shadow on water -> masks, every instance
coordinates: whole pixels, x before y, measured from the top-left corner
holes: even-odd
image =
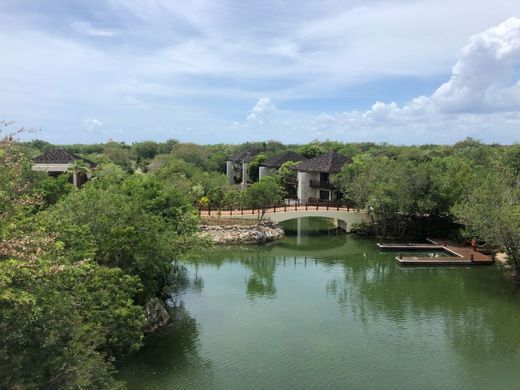
[[[172,320],[167,326],[152,334],[147,336],[143,346],[138,352],[128,355],[119,362],[119,374],[127,383],[128,389],[140,389],[152,387],[162,387],[169,382],[169,378],[174,371],[178,377],[176,382],[192,386],[194,382],[199,383],[203,386],[211,381],[211,372],[212,364],[210,360],[202,358],[199,353],[200,342],[199,337],[199,325],[186,308],[182,297],[186,292],[201,293],[204,286],[204,280],[196,273],[190,277],[185,271],[181,271],[181,275],[177,277],[174,285],[170,286],[169,297],[166,301],[166,306]]]

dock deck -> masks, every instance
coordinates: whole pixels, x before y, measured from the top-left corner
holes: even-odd
[[[400,255],[396,257],[400,264],[407,265],[477,265],[492,264],[495,260],[491,257],[478,251],[474,251],[473,248],[446,241],[428,239],[429,243],[388,243],[390,244],[377,243],[380,250],[444,250],[454,256],[438,257],[404,256]]]

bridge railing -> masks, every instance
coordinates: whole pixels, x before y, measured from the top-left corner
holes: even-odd
[[[222,207],[216,208],[210,207],[199,208],[199,215],[206,215],[208,216],[221,214],[230,215],[250,215],[293,211],[324,210],[334,210],[338,211],[343,210],[350,212],[360,212],[361,210],[352,206],[352,205],[341,201],[335,202],[312,200],[303,202],[298,200],[286,200],[285,202],[254,208],[248,208],[239,206],[233,207]]]

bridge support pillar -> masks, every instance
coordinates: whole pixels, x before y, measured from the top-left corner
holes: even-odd
[[[348,227],[346,221],[337,219],[336,222],[336,226],[340,229],[341,229],[346,232],[349,232]]]

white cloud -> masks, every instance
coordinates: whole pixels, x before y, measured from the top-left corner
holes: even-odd
[[[113,30],[94,27],[90,22],[84,21],[78,21],[70,24],[70,27],[77,32],[84,35],[95,37],[112,37],[116,34]]]
[[[436,142],[447,143],[456,141],[465,136],[471,136],[491,142],[495,142],[501,139],[507,142],[520,141],[520,18],[511,18],[499,25],[471,37],[466,45],[460,51],[449,80],[443,84],[430,96],[420,96],[401,106],[394,102],[386,103],[377,101],[366,112],[354,111],[332,114],[323,113],[311,119],[298,123],[299,128],[306,131],[307,140],[318,138],[334,138],[355,141],[369,140],[374,141],[389,141],[403,143]],[[247,118],[247,125],[263,123],[268,119],[272,129],[283,129],[288,118],[295,124],[299,114],[285,111],[283,117],[269,98],[261,98]]]
[[[269,118],[272,114],[276,112],[277,108],[271,101],[269,97],[261,97],[253,108],[251,112],[247,117],[247,121],[250,123],[255,123],[263,126],[266,122],[269,122]]]
[[[417,142],[415,138],[432,142],[454,125],[458,139],[485,125],[499,141],[508,142],[519,132],[515,128],[519,102],[518,19],[513,19],[493,29],[488,29],[519,11],[517,2],[510,0],[364,0],[325,0],[312,2],[268,0],[237,6],[233,0],[195,0],[182,5],[170,0],[107,0],[81,8],[65,7],[59,15],[51,13],[52,7],[35,8],[23,2],[11,7],[0,4],[0,46],[6,55],[0,62],[0,117],[12,118],[27,126],[48,128],[73,142],[85,132],[69,131],[82,122],[85,111],[95,113],[113,128],[128,129],[128,140],[145,135],[143,131],[163,123],[166,128],[186,132],[186,136],[206,142],[238,141],[228,127],[236,118],[247,117],[233,127],[242,129],[240,140],[266,137],[298,142],[318,137],[346,139],[381,136],[377,140]],[[344,106],[345,113],[334,113],[326,106],[327,102],[353,101],[352,95],[363,92],[364,85],[391,98],[373,98],[376,103],[361,110],[359,102],[350,103],[360,111]],[[418,92],[389,91],[400,78],[424,82]],[[449,80],[434,93],[423,86],[441,78]],[[244,104],[262,96],[268,97],[260,100],[250,112]],[[493,121],[510,132],[500,135],[494,130]],[[402,105],[403,99],[429,92]],[[324,114],[317,117],[307,111],[310,106],[313,113],[323,110]],[[469,36],[484,30],[465,45]],[[63,30],[63,20],[74,21]],[[451,79],[449,66],[456,62]],[[455,59],[456,50],[464,46]],[[392,87],[383,86],[388,79]]]
[[[452,75],[449,81],[442,85],[431,97],[432,102],[440,112],[481,112],[512,111],[520,109],[520,19],[515,17],[508,20],[498,26],[473,36],[468,44],[460,51],[459,58],[452,70]]]
[[[520,111],[520,18],[511,18],[499,25],[471,37],[468,44],[461,49],[449,80],[443,84],[430,96],[423,96],[412,99],[409,103],[401,107],[394,102],[388,103],[377,102],[365,113],[351,112],[326,117],[326,123],[340,132],[346,135],[360,129],[377,134],[399,131],[404,135],[417,133],[418,129],[422,129],[423,136],[439,137],[446,142],[451,142],[465,135],[470,135],[484,139],[496,140],[499,135],[520,140],[520,128],[515,127],[519,124]],[[319,128],[324,117],[317,117],[315,124]]]
[[[96,128],[104,126],[103,125],[103,123],[98,119],[92,118],[88,118],[83,121],[83,128],[89,131],[95,130]]]
[[[514,17],[484,32],[475,35],[470,38],[469,43],[460,50],[457,61],[452,69],[452,74],[449,80],[443,84],[429,97],[423,96],[416,98],[401,108],[395,103],[386,104],[379,102],[373,105],[371,109],[365,113],[365,117],[374,119],[401,116],[408,118],[409,114],[454,113],[492,113],[510,111],[520,111],[520,18]]]

